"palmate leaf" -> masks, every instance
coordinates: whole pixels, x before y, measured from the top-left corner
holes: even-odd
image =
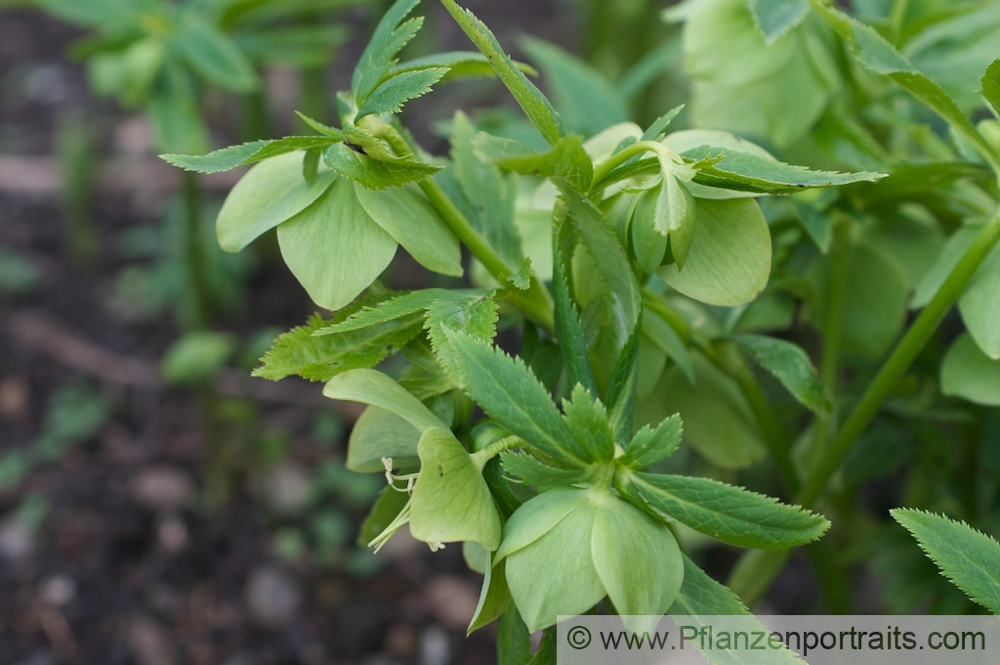
[[[677,413],[657,425],[655,429],[645,426],[637,432],[625,450],[625,454],[621,457],[620,463],[635,470],[642,470],[664,459],[676,451],[680,444],[682,432],[682,421]]]
[[[798,346],[785,340],[759,335],[738,335],[732,339],[751,351],[758,364],[778,379],[799,402],[817,414],[828,413],[831,407],[829,399],[826,395],[816,371],[808,355]]]
[[[647,506],[666,519],[675,519],[702,533],[733,545],[771,550],[781,550],[811,542],[819,538],[831,525],[821,516],[794,506],[782,504],[772,498],[737,487],[706,478],[633,472],[623,472],[616,477],[616,485],[628,499],[641,507]]]
[[[918,541],[921,547],[948,578],[975,602],[1000,615],[1000,543],[964,523],[951,520],[946,517],[912,509],[895,509],[890,511],[894,519],[907,529]]]
[[[436,347],[445,342],[445,331],[459,333],[489,345],[496,335],[496,326],[498,319],[498,307],[492,292],[471,290],[466,292],[449,292],[449,297],[436,300],[428,309],[426,327]]]
[[[439,357],[452,374],[457,376],[475,402],[496,422],[525,441],[527,445],[568,466],[587,467],[588,461],[575,447],[574,438],[548,393],[520,358],[513,358],[483,342],[445,328],[442,343],[437,344],[436,350]]]
[[[615,450],[615,435],[611,428],[607,411],[602,403],[594,398],[588,390],[578,384],[574,388],[570,399],[563,401],[564,418],[569,429],[577,441],[579,449],[590,462],[607,462],[614,458]]]
[[[508,88],[529,119],[546,141],[553,145],[562,137],[562,122],[549,101],[527,78],[503,49],[489,28],[469,11],[460,7],[452,0],[441,0],[445,7],[466,34],[487,58],[501,80]]]
[[[419,17],[404,21],[420,0],[398,0],[383,16],[358,62],[352,76],[351,89],[356,103],[363,104],[377,87],[385,75],[397,62],[396,57],[399,52],[416,34],[422,25],[423,18]]]

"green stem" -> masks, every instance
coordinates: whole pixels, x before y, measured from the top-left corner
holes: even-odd
[[[419,185],[431,204],[456,236],[502,285],[513,273],[494,251],[487,241],[481,236],[447,196],[436,182],[431,179],[420,181]],[[513,291],[509,297],[514,304],[551,335],[555,335],[554,314],[554,305],[550,295],[536,275],[532,272],[529,289],[525,291]]]
[[[815,502],[823,492],[826,485],[857,439],[872,421],[883,403],[936,330],[947,313],[955,304],[983,262],[1000,240],[1000,213],[983,229],[934,297],[900,341],[844,424],[833,443],[811,474],[797,500],[807,506]]]
[[[470,455],[474,465],[481,473],[487,462],[497,455],[505,451],[526,447],[526,442],[518,436],[511,435],[503,438],[488,445],[482,449]]]
[[[841,429],[833,443],[813,470],[796,499],[796,503],[810,508],[823,493],[827,484],[857,439],[873,420],[881,405],[889,395],[964,291],[986,258],[1000,242],[1000,211],[983,229],[928,305],[898,343]],[[744,554],[734,569],[730,586],[748,605],[752,605],[762,596],[789,556],[789,552],[764,552],[752,550]]]
[[[609,176],[612,171],[634,157],[647,152],[651,152],[655,154],[662,164],[666,160],[683,165],[683,160],[674,151],[659,143],[652,141],[640,141],[624,148],[610,157],[594,169],[594,176],[592,182],[595,188],[599,188],[604,180]]]

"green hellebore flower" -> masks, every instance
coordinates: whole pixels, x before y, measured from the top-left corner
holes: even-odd
[[[594,487],[589,489],[560,488],[545,492],[523,504],[506,523],[494,565],[506,559],[506,579],[513,599],[529,630],[534,631],[554,625],[559,615],[574,615],[584,613],[607,595],[621,615],[663,615],[678,595],[683,579],[683,561],[677,542],[668,527],[606,489]]]
[[[334,311],[347,305],[376,279],[388,265],[400,244],[423,266],[437,273],[453,276],[462,275],[461,256],[458,241],[415,185],[383,190],[370,190],[323,166],[311,183],[303,178],[303,152],[298,151],[263,160],[248,171],[229,194],[218,216],[217,233],[221,247],[228,251],[239,251],[257,237],[275,227],[283,259],[316,304]]]

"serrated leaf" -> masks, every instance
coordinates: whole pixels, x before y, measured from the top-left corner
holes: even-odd
[[[343,142],[330,146],[324,153],[324,161],[330,168],[351,180],[367,188],[377,190],[400,187],[429,178],[439,171],[442,167],[422,162],[412,156],[400,157],[393,154],[386,144],[365,131],[355,127],[348,126],[343,129]]]
[[[591,136],[610,126],[629,120],[631,115],[626,100],[601,72],[569,53],[550,43],[525,35],[517,43],[540,68],[544,76],[544,82],[568,130]]]
[[[780,162],[749,153],[734,151],[723,151],[713,146],[705,145],[685,151],[682,155],[687,159],[697,161],[722,154],[721,160],[698,169],[694,178],[695,183],[718,188],[768,194],[789,194],[811,188],[822,188],[862,182],[875,182],[887,175],[873,172],[843,173],[811,170],[805,167]]]
[[[718,616],[727,616],[732,623],[726,625],[750,634],[771,632],[757,620],[733,591],[712,579],[686,556],[682,554],[684,571],[683,582],[676,598],[667,613],[673,617],[684,617],[684,624],[694,626],[700,631],[712,625],[718,625]],[[710,665],[743,665],[745,654],[737,651],[714,649],[706,649],[700,652]],[[766,658],[767,665],[802,665],[803,660],[784,646],[779,650],[768,650]],[[712,617],[706,621],[701,617]]]
[[[975,602],[1000,615],[1000,543],[966,524],[954,521],[942,516],[910,509],[895,509],[890,511],[894,519],[907,529],[918,541],[921,547],[948,578]]]
[[[593,162],[582,146],[582,138],[576,134],[557,140],[548,151],[538,152],[516,141],[498,137],[485,133],[479,133],[473,141],[473,146],[482,158],[504,169],[527,175],[564,179],[580,191],[586,191],[590,187],[593,176]]]
[[[786,340],[758,335],[736,335],[733,340],[750,350],[758,364],[778,379],[799,402],[817,414],[827,414],[831,407],[829,400],[824,391],[817,373],[808,355],[800,347]]]
[[[477,18],[469,11],[460,7],[452,0],[442,0],[442,3],[465,33],[487,58],[501,80],[506,85],[533,125],[550,144],[554,144],[562,137],[562,122],[549,101],[526,77],[516,66],[500,45],[493,33]]]
[[[232,146],[214,151],[205,155],[190,155],[168,154],[160,155],[161,159],[173,165],[186,170],[203,173],[214,173],[228,171],[246,163],[246,160],[250,158],[270,142],[262,140]]]
[[[448,297],[437,300],[429,307],[426,325],[432,340],[436,346],[447,343],[444,336],[445,331],[460,333],[483,343],[490,344],[495,336],[498,317],[498,307],[492,292],[472,291],[465,292],[451,291]]]
[[[249,170],[231,190],[219,212],[216,224],[217,238],[222,249],[232,252],[240,251],[262,234],[297,215],[315,202],[329,190],[337,176],[331,170],[323,170],[311,184],[302,177],[302,154],[290,153],[261,162]]]
[[[683,104],[675,107],[655,120],[645,131],[639,140],[644,141],[650,140],[658,142],[663,138],[665,131],[671,123],[684,108]]]
[[[355,192],[362,206],[372,219],[388,233],[419,263],[429,270],[441,274],[458,277],[462,276],[461,252],[458,240],[423,194],[414,186],[374,191],[360,185],[355,185]]]
[[[704,303],[719,306],[735,306],[753,300],[766,285],[770,274],[772,247],[767,222],[756,202],[748,199],[709,200],[696,199],[697,228],[690,252],[682,270],[676,265],[665,266],[657,272],[670,286],[687,296]]]
[[[170,44],[188,63],[192,69],[209,82],[234,92],[245,93],[254,91],[257,87],[257,76],[251,63],[231,38],[216,27],[202,20],[197,20],[182,24],[173,35]]]
[[[434,68],[445,68],[448,72],[441,78],[441,82],[473,77],[493,77],[496,73],[483,53],[471,51],[452,51],[433,54],[410,60],[400,63],[391,70],[391,74]],[[524,63],[515,63],[518,69],[530,75],[537,75],[536,71],[531,66]]]
[[[422,17],[403,21],[420,0],[399,0],[386,11],[375,30],[369,42],[358,61],[352,76],[351,89],[356,102],[361,105],[379,84],[383,77],[396,63],[396,57],[399,52],[415,35],[422,25]]]
[[[635,470],[642,470],[666,458],[675,452],[680,445],[682,432],[682,421],[677,413],[659,423],[654,430],[647,425],[636,433],[626,448],[624,454],[619,460],[621,464]]]
[[[387,375],[371,369],[354,369],[337,375],[328,381],[323,390],[323,395],[331,399],[358,402],[383,409],[404,420],[422,434],[428,430],[437,428],[449,431],[446,425],[415,397]]]
[[[993,110],[994,114],[1000,117],[1000,59],[991,62],[981,80],[983,98],[984,98]]]
[[[296,115],[311,128],[320,134],[336,138],[338,140],[342,139],[342,134],[341,130],[331,127],[313,119],[298,111],[295,111]]]
[[[410,528],[413,537],[426,542],[439,542],[474,541],[491,551],[499,547],[501,536],[501,521],[489,489],[474,460],[448,428],[430,427],[423,432],[418,447],[421,470],[412,494]]]
[[[353,369],[373,367],[416,337],[423,329],[423,315],[410,315],[346,333],[316,338],[313,334],[329,326],[330,322],[315,315],[306,326],[296,328],[278,337],[271,349],[262,359],[262,365],[253,371],[253,375],[272,380],[277,380],[294,375],[313,381],[327,381],[341,372]]]
[[[449,297],[457,292],[444,289],[425,289],[396,296],[369,307],[365,307],[343,321],[327,326],[316,331],[314,335],[320,336],[334,334],[340,334],[374,326],[422,312],[437,300]]]
[[[500,350],[460,333],[453,332],[444,328],[445,344],[438,344],[437,352],[442,361],[461,381],[467,391],[491,418],[527,443],[531,447],[569,466],[586,467],[588,462],[575,448],[575,441],[548,393],[520,358],[512,358]]]
[[[340,177],[317,201],[291,219],[278,226],[278,242],[284,261],[314,302],[321,307],[335,311],[348,304],[374,281],[388,266],[395,254],[397,242],[370,217],[358,201],[352,182]]]
[[[521,479],[525,485],[536,487],[540,489],[572,485],[583,482],[589,479],[591,475],[590,470],[557,468],[544,463],[527,453],[515,453],[508,450],[500,454],[502,466],[507,473]]]
[[[593,394],[597,393],[596,383],[577,307],[570,296],[567,272],[566,255],[571,254],[573,237],[570,231],[570,223],[563,218],[558,223],[553,244],[553,277],[552,290],[554,302],[554,317],[560,352],[569,383],[573,385],[580,384]]]
[[[382,82],[365,100],[355,117],[355,122],[368,114],[397,113],[401,110],[404,103],[427,93],[449,70],[445,68],[426,68],[397,74]]]
[[[702,533],[733,545],[770,550],[781,550],[811,542],[819,538],[829,527],[829,522],[821,516],[744,489],[706,478],[633,472],[619,475],[623,482],[617,486],[632,502],[638,497],[666,519],[675,519]]]
[[[803,21],[809,12],[809,0],[750,0],[750,8],[756,24],[767,43],[771,44]]]
[[[983,153],[996,159],[996,151],[979,133],[971,121],[943,88],[918,70],[886,40],[871,27],[830,6],[822,5],[816,8],[851,46],[855,56],[862,65],[875,72],[887,76],[896,82],[937,113],[977,146]]]
[[[941,368],[941,389],[943,394],[962,398],[974,403],[989,406],[1000,406],[1000,360],[990,358],[982,351],[968,334],[964,334],[956,340],[945,354]]]
[[[609,422],[607,411],[602,403],[594,398],[588,390],[578,383],[574,388],[569,400],[563,400],[563,408],[566,425],[577,441],[578,447],[589,462],[608,462],[615,456],[615,438]]]

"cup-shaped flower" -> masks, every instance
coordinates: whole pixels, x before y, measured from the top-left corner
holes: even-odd
[[[668,527],[606,489],[595,487],[584,489],[564,487],[545,492],[523,504],[506,523],[494,564],[505,560],[507,582],[513,599],[528,628],[533,631],[554,625],[559,615],[582,614],[607,596],[621,615],[663,615],[677,596],[683,580],[683,561],[677,542]]]

